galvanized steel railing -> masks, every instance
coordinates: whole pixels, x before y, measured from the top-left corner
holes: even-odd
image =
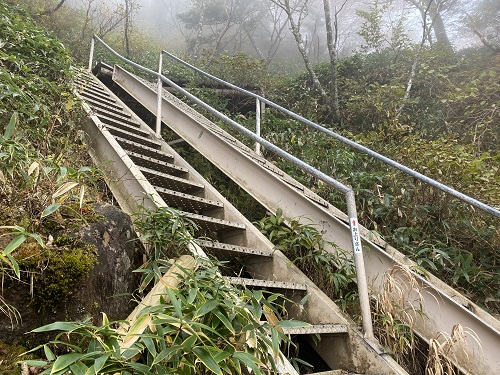
[[[457,198],[494,216],[500,217],[500,210],[499,210],[454,189],[401,164],[347,138],[305,118],[259,95],[229,83],[199,69],[168,52],[163,50],[161,55],[166,55],[185,66],[215,81],[256,99],[256,124],[256,134],[260,136],[260,111],[261,103],[264,103],[301,122],[334,138],[340,141],[397,169],[417,179]]]
[[[161,112],[162,86],[161,82],[164,82],[206,110],[234,128],[239,132],[256,142],[262,145],[279,156],[298,167],[302,170],[327,184],[345,195],[347,206],[347,211],[351,233],[351,239],[358,289],[364,337],[369,341],[375,340],[370,309],[370,303],[366,277],[364,261],[356,208],[354,191],[350,187],[343,184],[276,146],[272,143],[260,137],[202,101],[161,74],[161,63],[159,68],[160,73],[151,70],[129,60],[119,54],[98,37],[94,36],[91,46],[88,70],[92,69],[95,41],[97,41],[116,57],[132,66],[157,78],[158,82],[158,98],[157,121],[156,135],[160,137],[161,119]],[[271,102],[259,97],[265,102]]]

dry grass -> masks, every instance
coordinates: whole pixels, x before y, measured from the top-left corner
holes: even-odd
[[[452,328],[451,335],[441,332],[434,338],[429,341],[429,351],[426,366],[426,375],[452,375],[459,374],[459,370],[452,363],[463,363],[465,358],[466,366],[465,370],[468,373],[470,369],[470,362],[469,360],[471,351],[467,342],[467,337],[471,338],[477,342],[479,347],[481,347],[478,337],[472,330],[463,328],[459,323]]]
[[[378,338],[382,345],[391,350],[400,363],[411,363],[416,349],[415,337],[413,331],[417,318],[421,318],[425,315],[422,304],[423,297],[421,287],[408,269],[402,266],[397,265],[384,273],[383,279],[382,290],[375,298],[375,331]]]

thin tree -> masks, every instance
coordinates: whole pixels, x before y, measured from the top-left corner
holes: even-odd
[[[304,2],[291,5],[289,0],[272,0],[272,2],[282,8],[286,14],[290,25],[290,28],[294,37],[299,51],[303,60],[310,79],[314,88],[318,91],[323,101],[327,106],[329,110],[333,113],[333,109],[331,107],[330,100],[326,91],[323,87],[316,74],[314,71],[313,66],[309,58],[308,50],[307,50],[301,30],[302,22],[307,15],[307,10],[308,0],[305,0]]]
[[[338,53],[337,49],[338,37],[338,15],[347,2],[347,0],[344,1],[338,12],[336,8],[335,10],[333,24],[332,21],[330,6],[330,0],[323,0],[327,41],[327,45],[330,59],[331,91],[331,107],[334,121],[340,121],[339,93],[338,92]]]
[[[124,24],[124,40],[126,56],[130,56],[131,52],[130,46],[130,42],[132,29],[132,22],[134,13],[136,13],[140,7],[138,0],[125,0],[125,11],[123,16]]]
[[[62,6],[65,2],[67,0],[62,0],[52,9],[48,9],[41,12],[40,15],[47,15],[58,11]]]

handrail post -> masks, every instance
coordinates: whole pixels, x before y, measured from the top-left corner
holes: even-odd
[[[364,261],[361,240],[358,223],[356,206],[355,202],[355,198],[353,190],[350,190],[345,193],[347,205],[347,210],[351,235],[354,262],[356,271],[356,275],[361,313],[362,317],[362,325],[365,339],[370,340],[375,340],[373,331],[373,327],[370,306],[370,302],[368,289]]]
[[[156,130],[155,134],[157,138],[161,137],[162,110],[162,91],[163,91],[161,78],[163,61],[163,51],[160,52],[160,53],[158,73],[159,75],[157,82],[157,102],[156,125]]]
[[[259,138],[261,135],[261,103],[259,99],[260,98],[256,98],[256,134]],[[256,142],[255,145],[255,152],[259,155],[261,155],[260,144],[261,143]]]
[[[92,69],[93,58],[95,45],[95,39],[96,38],[92,37],[91,42],[90,53],[89,57],[88,70],[91,71]]]

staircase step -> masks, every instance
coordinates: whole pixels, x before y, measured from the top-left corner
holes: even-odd
[[[146,146],[136,142],[123,138],[115,136],[115,138],[124,150],[138,153],[147,156],[152,157],[152,158],[166,162],[171,162],[174,160],[174,156],[172,154],[168,154],[160,150]]]
[[[207,199],[184,193],[172,190],[154,186],[155,189],[169,206],[181,209],[184,211],[193,212],[202,212],[208,208],[213,209],[219,209],[223,208],[223,204],[219,202]]]
[[[283,328],[284,333],[290,335],[299,335],[322,334],[331,334],[348,333],[348,327],[343,324],[319,324],[317,325],[312,325],[304,327],[290,328]]]
[[[105,103],[110,105],[114,105],[116,104],[116,100],[110,96],[106,96],[90,91],[85,90],[80,92],[80,94],[86,101],[89,100],[97,100]]]
[[[123,107],[115,102],[110,101],[110,99],[104,99],[92,97],[92,96],[84,92],[83,91],[82,96],[86,99],[84,100],[90,103],[95,107],[98,107],[111,112],[115,113],[119,115],[124,115]]]
[[[81,88],[83,90],[87,90],[96,91],[104,95],[109,96],[109,94],[100,86],[94,82],[90,80],[82,79],[77,79],[79,78],[75,79],[75,84]]]
[[[213,232],[219,232],[229,230],[236,230],[240,231],[246,229],[245,225],[240,223],[234,222],[229,221],[221,219],[213,218],[209,216],[202,215],[181,211],[182,216],[187,218],[191,220],[201,228]]]
[[[269,289],[281,289],[301,291],[307,291],[307,287],[305,284],[282,282],[278,281],[262,280],[244,278],[236,277],[226,277],[224,278],[232,284],[237,285],[257,287]]]
[[[151,169],[139,166],[138,167],[145,176],[153,186],[161,187],[162,188],[186,193],[199,192],[205,189],[203,185],[186,179],[155,171]]]
[[[210,250],[223,252],[234,253],[240,255],[254,255],[268,257],[272,257],[273,253],[272,251],[265,250],[246,247],[239,246],[223,243],[210,241],[199,239],[197,239],[196,242],[199,246],[205,249]]]
[[[148,133],[140,129],[139,123],[132,121],[134,120],[129,120],[119,119],[105,115],[105,114],[100,113],[97,115],[103,123],[109,125],[121,128],[128,131],[138,134],[144,137],[149,137],[151,133]]]
[[[133,142],[143,144],[148,147],[160,149],[162,145],[157,141],[150,138],[141,136],[129,131],[107,124],[105,126],[113,136],[122,138],[133,141]]]
[[[176,176],[184,175],[188,175],[188,169],[166,162],[138,153],[130,151],[126,151],[126,152],[134,162],[136,165],[150,169],[160,172],[165,173]]]
[[[110,100],[114,100],[114,98],[107,92],[100,88],[95,87],[91,86],[84,86],[81,84],[77,84],[77,87],[80,93],[84,93],[88,95],[91,95],[97,98],[101,99]]]
[[[111,118],[122,122],[129,123],[132,125],[136,125],[136,122],[133,121],[130,114],[113,112],[108,110],[94,105],[95,106],[92,106],[93,110],[99,115],[103,115],[109,118]]]

